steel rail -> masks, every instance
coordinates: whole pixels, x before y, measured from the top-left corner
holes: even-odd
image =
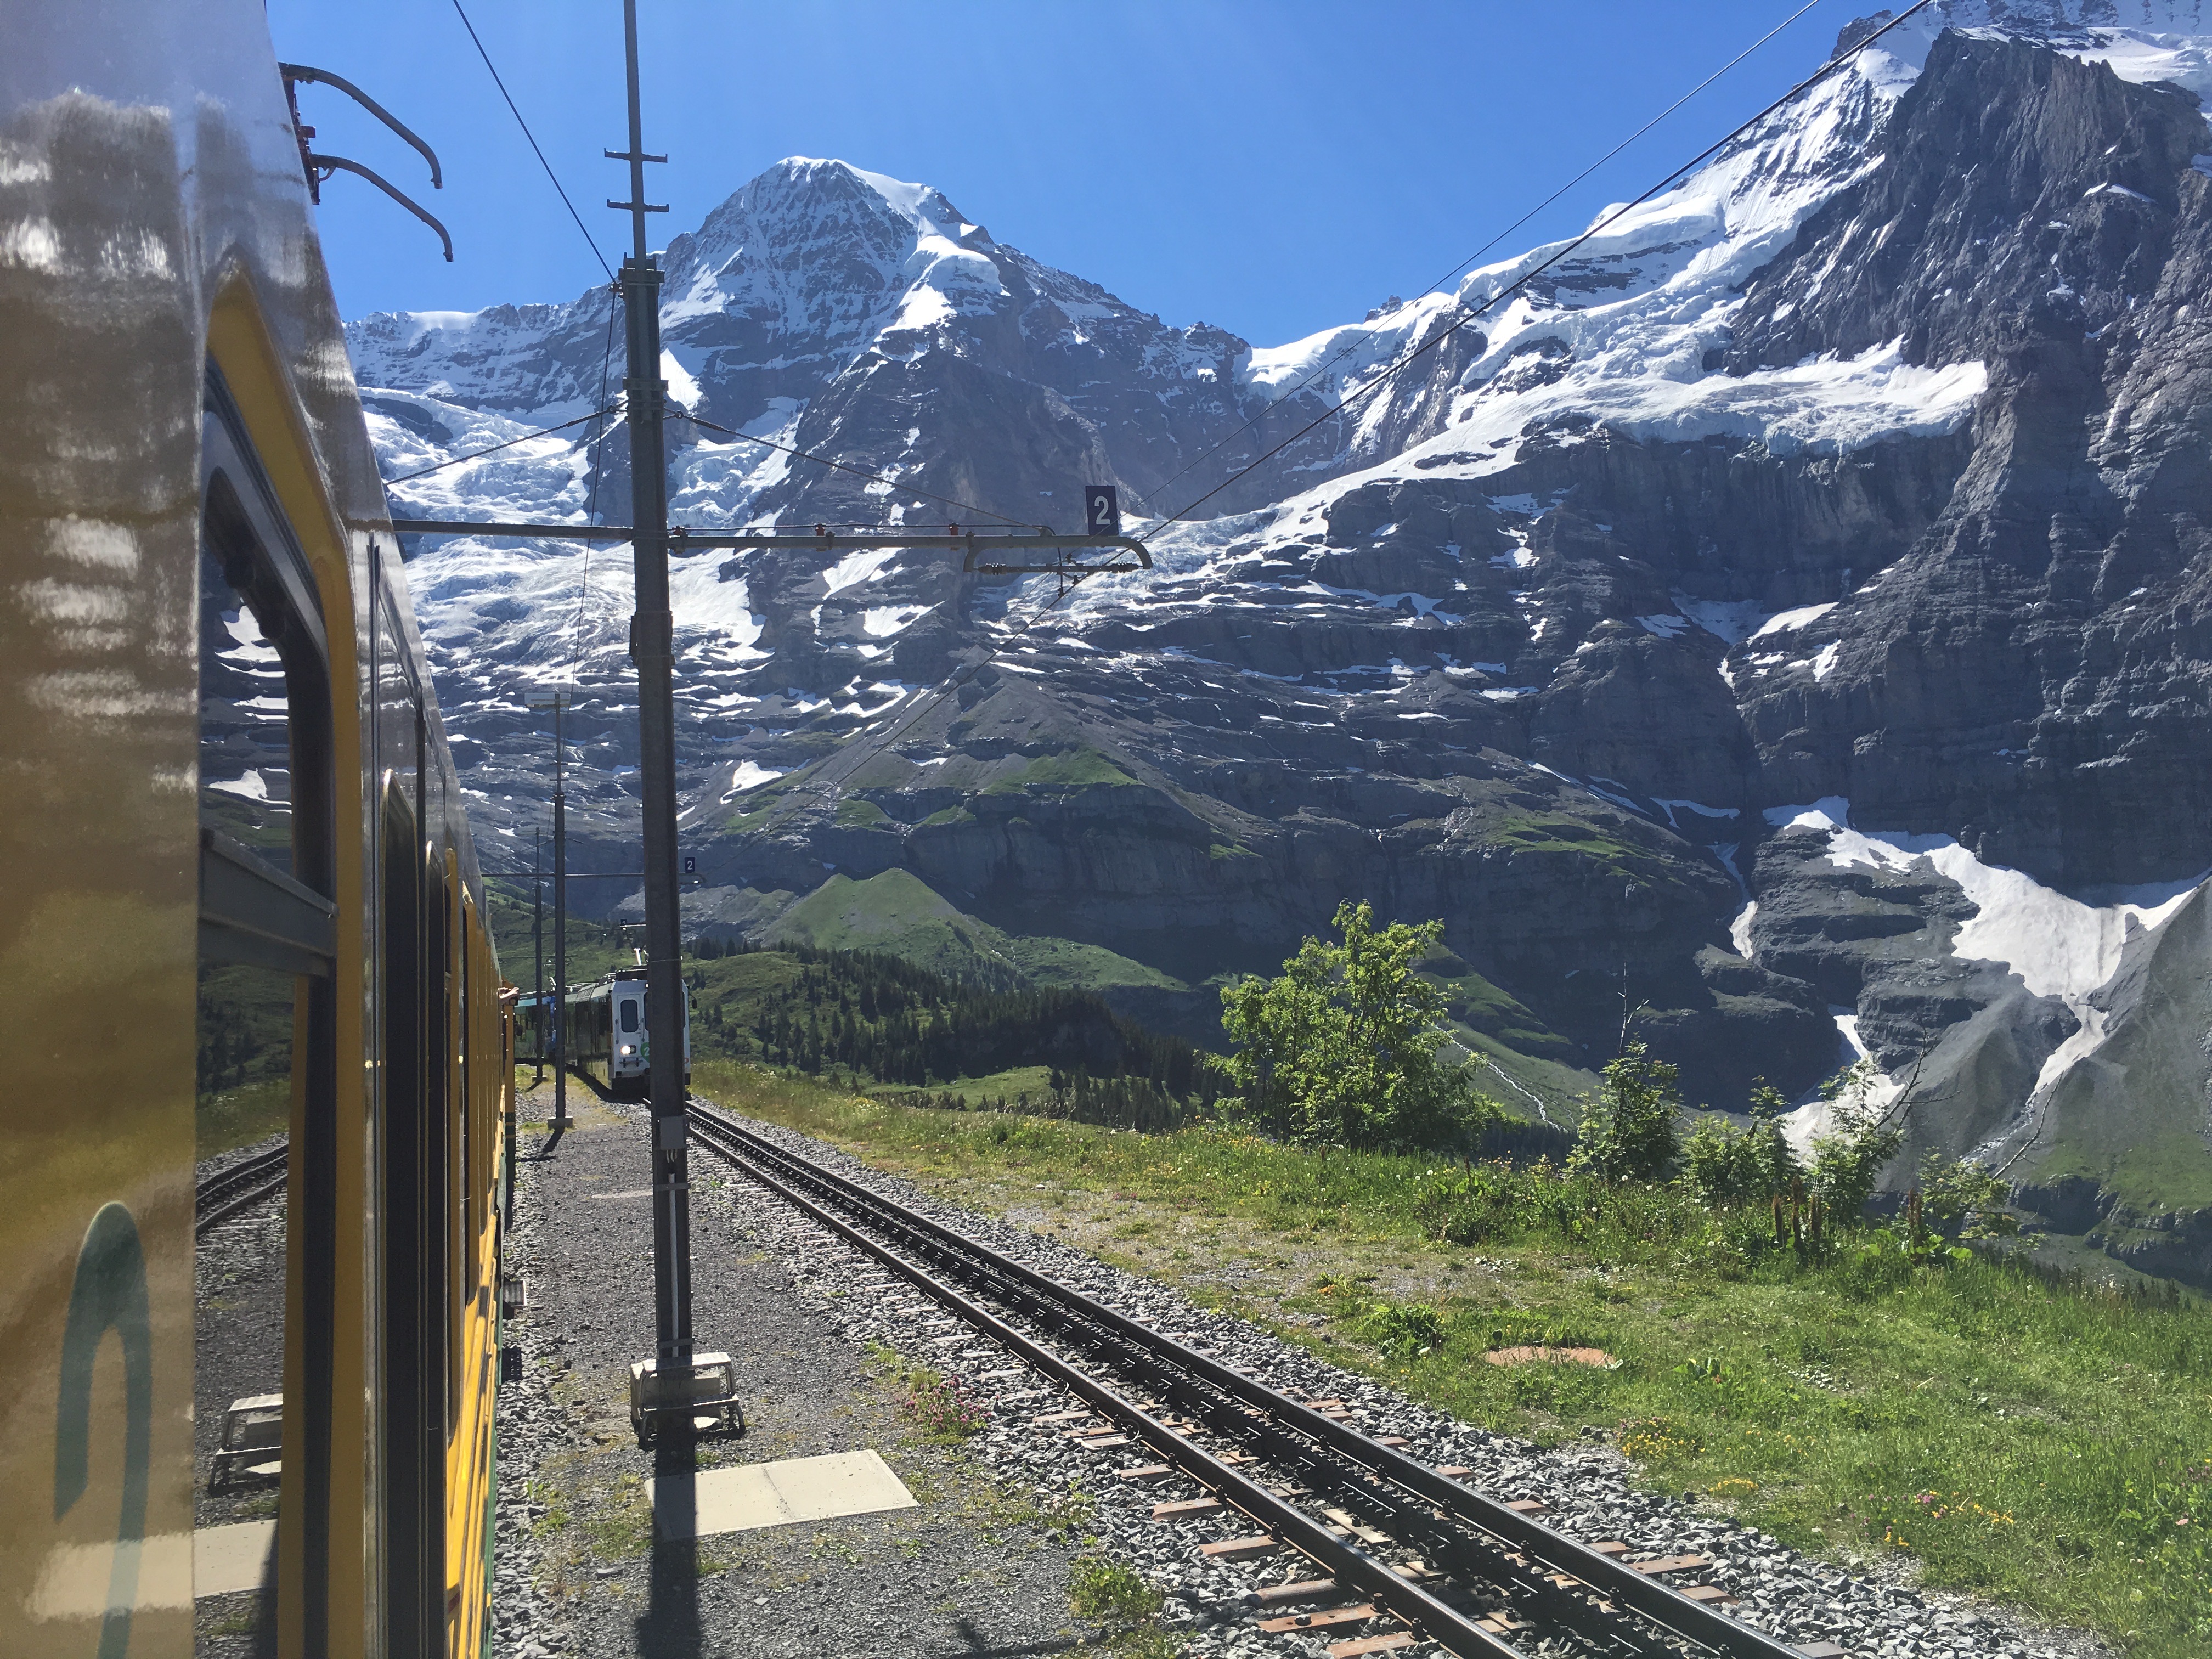
[[[689,1115],[703,1143],[758,1183],[878,1260],[1043,1376],[1051,1377],[1102,1411],[1262,1527],[1272,1538],[1310,1557],[1329,1571],[1339,1585],[1362,1594],[1387,1613],[1457,1654],[1480,1659],[1525,1659],[1518,1650],[1376,1558],[1339,1538],[1285,1501],[1170,1428],[1132,1400],[1011,1325],[884,1243],[865,1233],[752,1161],[749,1155],[759,1143],[740,1128],[707,1114],[695,1100]]]
[[[289,1177],[289,1141],[218,1172],[196,1183],[194,1232],[196,1237],[283,1190]]]
[[[1564,1575],[1613,1603],[1632,1609],[1673,1634],[1735,1659],[1802,1659],[1799,1649],[1688,1596],[1662,1581],[1437,1472],[1419,1460],[1378,1442],[1214,1359],[1020,1263],[756,1134],[695,1099],[690,1114],[712,1147],[723,1136],[848,1206],[869,1212],[876,1224],[921,1248],[961,1255],[1089,1324],[1103,1328],[1125,1344],[1204,1381],[1261,1422],[1277,1422],[1442,1514],[1543,1564],[1542,1580]]]

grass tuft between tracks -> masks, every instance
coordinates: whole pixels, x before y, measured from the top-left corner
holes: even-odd
[[[1550,1444],[1589,1437],[1618,1444],[1647,1486],[1725,1509],[1801,1550],[1845,1562],[1884,1561],[2062,1623],[2092,1627],[2134,1659],[2201,1659],[2212,1644],[2212,1328],[2196,1298],[2160,1299],[2038,1276],[1998,1260],[1923,1266],[1849,1233],[1825,1261],[1745,1250],[1726,1225],[1671,1189],[1643,1188],[1624,1203],[1506,1206],[1477,1242],[1444,1243],[1421,1198],[1435,1163],[1391,1155],[1312,1153],[1210,1127],[1149,1136],[1057,1121],[897,1106],[743,1066],[710,1062],[699,1068],[700,1091],[730,1108],[802,1130],[985,1210],[1011,1213],[1274,1327],[1288,1337],[1464,1419]],[[1485,1354],[1516,1346],[1601,1348],[1617,1365],[1486,1363]]]

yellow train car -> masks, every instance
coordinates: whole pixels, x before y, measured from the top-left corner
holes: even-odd
[[[193,1650],[195,1512],[206,1507],[208,1413],[194,1390],[240,1356],[196,1351],[194,1177],[213,1121],[264,1104],[289,1146],[277,1334],[264,1362],[283,1403],[274,1496],[274,1650],[286,1656],[472,1656],[488,1628],[503,1121],[512,1114],[513,1045],[481,881],[317,237],[301,152],[257,0],[9,5],[0,64],[0,962],[15,1004],[0,1194],[0,1651],[15,1659],[187,1656]]]

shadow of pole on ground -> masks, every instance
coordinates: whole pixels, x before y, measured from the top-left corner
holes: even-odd
[[[648,1606],[635,1623],[635,1652],[644,1659],[693,1659],[705,1652],[699,1601],[699,1543],[696,1536],[696,1436],[689,1415],[671,1415],[654,1435],[653,1522]]]

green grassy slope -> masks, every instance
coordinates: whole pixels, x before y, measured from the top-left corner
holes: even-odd
[[[1727,1224],[1669,1188],[1518,1218],[1469,1248],[1430,1237],[1419,1198],[1429,1161],[1337,1151],[1324,1158],[1214,1127],[1141,1136],[994,1114],[919,1111],[738,1066],[706,1084],[726,1104],[817,1134],[957,1200],[1039,1227],[1243,1315],[1467,1420],[1554,1445],[1596,1437],[1620,1448],[1646,1488],[1726,1512],[1839,1565],[1868,1559],[2100,1632],[2127,1659],[2199,1659],[2212,1648],[2212,1346],[2202,1304],[2170,1293],[2130,1297],[2075,1281],[2051,1282],[1996,1259],[1917,1268],[1852,1234],[1825,1261],[1737,1250]],[[1485,1363],[1492,1350],[1544,1341],[1599,1346],[1619,1368]]]

